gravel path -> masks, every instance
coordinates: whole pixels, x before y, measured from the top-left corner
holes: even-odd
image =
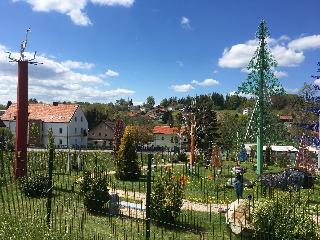
[[[227,204],[210,204],[198,203],[187,200],[183,200],[183,203],[182,210],[189,210],[201,212],[210,212],[214,213],[225,212],[227,208]],[[110,193],[113,194],[118,193],[119,197],[126,198],[128,197],[130,203],[133,199],[136,202],[140,202],[140,207],[141,205],[141,200],[144,207],[145,206],[146,200],[146,195],[143,193],[127,191],[117,189]],[[137,218],[144,219],[145,217],[145,211],[140,209],[131,209],[127,207],[121,207],[120,212],[124,215]]]

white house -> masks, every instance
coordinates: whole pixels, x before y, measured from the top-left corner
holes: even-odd
[[[153,141],[151,144],[155,147],[165,147],[169,148],[180,147],[180,144],[183,148],[188,142],[188,138],[185,136],[179,134],[178,128],[174,127],[166,126],[162,126],[158,125],[160,126],[155,126],[153,130]]]
[[[45,146],[48,142],[48,131],[52,128],[55,145],[58,146],[87,146],[87,139],[88,123],[79,105],[73,104],[62,104],[54,102],[53,104],[29,104],[28,108],[29,130],[31,123],[35,124],[38,128],[39,135],[38,139],[39,145]],[[11,131],[15,135],[17,104],[12,104],[0,118]]]

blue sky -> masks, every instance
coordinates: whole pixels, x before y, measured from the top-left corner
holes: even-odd
[[[316,0],[300,1],[284,0],[280,1],[274,0],[227,0],[221,1],[199,0],[0,0],[0,7],[0,103],[5,103],[9,100],[16,101],[17,66],[7,62],[5,51],[17,52],[26,30],[30,26],[32,30],[29,36],[28,51],[38,50],[40,61],[45,64],[38,66],[30,66],[29,96],[48,102],[59,100],[99,102],[109,102],[122,97],[131,98],[137,103],[143,102],[150,95],[154,96],[158,103],[163,97],[193,95],[204,93],[219,92],[225,94],[235,91],[237,87],[246,77],[245,68],[256,47],[254,36],[260,20],[264,18],[267,22],[271,34],[270,47],[280,66],[276,70],[280,81],[289,92],[296,92],[305,82],[312,82],[310,75],[315,73],[317,68],[316,64],[320,59],[320,40],[319,17],[320,2]]]

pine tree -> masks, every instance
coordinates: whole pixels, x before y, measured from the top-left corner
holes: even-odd
[[[138,159],[137,150],[137,141],[135,138],[136,128],[132,126],[127,126],[125,129],[121,142],[119,150],[116,157],[116,177],[122,180],[138,180],[141,174],[141,171]]]
[[[196,147],[200,152],[204,154],[206,161],[210,161],[212,152],[212,146],[217,143],[219,138],[218,129],[218,125],[217,121],[216,112],[212,109],[214,108],[213,104],[209,102],[203,103],[196,102],[195,111],[196,131]]]
[[[252,94],[257,97],[257,106],[255,119],[257,124],[255,124],[257,137],[257,173],[262,175],[263,161],[263,148],[265,133],[266,132],[265,127],[268,125],[266,120],[269,112],[270,112],[270,96],[284,94],[284,90],[275,76],[274,69],[277,65],[277,64],[270,51],[267,44],[267,39],[269,35],[265,20],[262,20],[258,28],[256,35],[258,46],[247,68],[250,71],[247,78],[238,89],[238,93]]]
[[[315,173],[315,163],[311,156],[310,152],[307,148],[307,140],[305,135],[302,135],[298,152],[296,158],[296,167],[300,169],[305,170],[313,174]]]

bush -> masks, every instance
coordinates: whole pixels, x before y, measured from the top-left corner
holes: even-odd
[[[21,190],[26,196],[31,197],[44,197],[46,196],[48,191],[49,181],[47,177],[38,175],[38,176],[29,177],[25,177],[21,178],[20,183],[20,188]]]
[[[261,183],[263,187],[268,188],[276,188],[284,190],[288,190],[290,189],[297,190],[301,188],[310,189],[314,184],[314,180],[311,174],[305,171],[298,169],[293,168],[285,170],[281,173],[267,174],[262,175],[261,178]]]
[[[103,210],[104,206],[110,199],[109,189],[107,187],[107,179],[105,176],[101,177],[92,177],[91,173],[89,172],[85,172],[81,186],[81,190],[80,191],[84,198],[84,205],[89,212],[96,213],[101,213]]]
[[[188,162],[189,158],[188,160],[188,157],[185,152],[182,152],[178,154],[177,157],[177,161],[180,162]]]
[[[319,239],[319,230],[312,218],[312,215],[305,209],[303,209],[307,201],[301,200],[297,194],[282,193],[278,195],[278,198],[270,199],[260,199],[254,209],[252,217],[252,224],[255,230],[254,237],[257,239],[270,239],[277,240],[288,239],[311,240]]]
[[[173,224],[176,220],[180,213],[183,201],[183,191],[184,179],[182,176],[178,181],[170,172],[166,172],[163,177],[159,177],[157,181],[154,185],[154,189],[151,198],[151,214],[153,220],[159,225],[167,225]]]
[[[132,126],[126,126],[124,134],[121,140],[121,145],[116,157],[116,177],[122,180],[138,180],[140,177],[141,173],[140,164],[138,160],[138,157],[136,149],[137,148],[136,133],[137,133],[136,129]]]
[[[5,128],[1,128],[0,126],[0,150],[14,151],[14,146],[13,135],[10,130],[11,129]]]

